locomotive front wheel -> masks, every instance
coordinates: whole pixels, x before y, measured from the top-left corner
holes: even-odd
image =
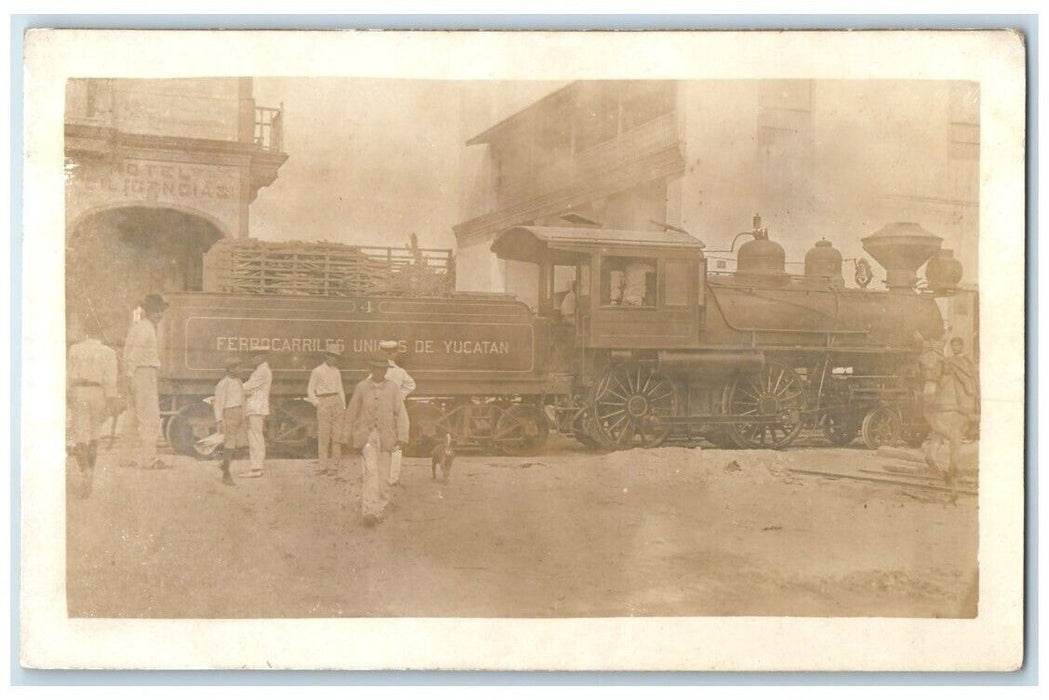
[[[775,362],[768,362],[758,373],[738,375],[733,382],[727,398],[726,414],[740,418],[761,418],[762,422],[729,424],[728,433],[738,446],[745,449],[779,449],[791,444],[802,430],[805,386],[802,380],[793,369]]]
[[[670,380],[650,367],[637,363],[611,367],[597,384],[592,400],[593,431],[609,449],[630,449],[636,447],[654,447],[660,445],[669,434],[670,428],[663,419],[674,416],[678,411],[676,389]]]
[[[545,414],[534,404],[513,404],[501,413],[495,424],[495,429],[492,438],[494,444],[503,454],[514,455],[533,454],[545,444],[549,432],[549,428]]]
[[[207,437],[215,432],[216,426],[213,407],[201,400],[184,406],[176,415],[170,417],[165,427],[165,436],[168,442],[177,453],[196,457],[200,459],[205,459],[218,453],[217,450],[210,455],[199,452],[196,447],[196,442]]]
[[[853,422],[848,420],[842,416],[827,415],[824,419],[822,426],[822,431],[825,438],[829,443],[835,446],[845,446],[851,444],[856,437],[859,431],[859,427]]]
[[[883,406],[872,409],[864,418],[861,428],[861,436],[865,445],[872,450],[882,446],[898,444],[902,438],[902,422],[896,410]]]

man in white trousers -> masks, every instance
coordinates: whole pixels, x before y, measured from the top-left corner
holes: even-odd
[[[341,372],[338,366],[342,353],[341,347],[332,344],[325,350],[323,362],[312,370],[307,389],[307,399],[317,410],[318,464],[315,475],[336,474],[340,465],[341,449],[339,434],[345,408],[345,396]]]
[[[258,348],[251,352],[251,358],[255,368],[248,380],[243,384],[245,413],[248,421],[248,442],[250,465],[250,470],[241,476],[249,478],[255,478],[263,476],[265,452],[264,422],[269,413],[269,398],[272,382],[272,373],[267,361],[268,349]]]
[[[387,355],[389,368],[385,378],[395,384],[400,390],[402,400],[406,400],[410,394],[414,392],[416,385],[413,379],[396,361],[400,354],[399,342],[395,340],[381,341],[379,347]],[[392,486],[399,486],[402,462],[402,451],[398,450],[392,453],[388,483]]]

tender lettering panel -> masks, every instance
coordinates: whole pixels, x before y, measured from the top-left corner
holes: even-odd
[[[405,365],[415,372],[441,371],[484,372],[531,372],[534,367],[534,344],[533,329],[529,324],[489,323],[392,322],[359,320],[335,320],[321,321],[298,318],[250,318],[209,315],[188,317],[185,322],[185,368],[195,371],[222,371],[225,358],[259,348],[272,350],[270,365],[275,370],[307,372],[317,365],[325,348],[333,344],[343,349],[342,368],[347,369],[363,368],[367,355],[377,352],[380,340],[398,340],[405,358]]]

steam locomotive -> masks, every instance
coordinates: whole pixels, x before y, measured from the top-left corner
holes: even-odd
[[[805,427],[819,429],[830,443],[843,446],[860,435],[870,447],[901,439],[920,440],[925,429],[917,409],[917,357],[921,342],[940,340],[945,329],[934,296],[951,293],[961,278],[961,265],[940,250],[942,240],[913,223],[890,224],[862,241],[866,251],[886,269],[887,292],[844,287],[842,255],[827,241],[820,241],[806,254],[803,276],[787,275],[784,251],[756,219],[732,272],[709,271],[701,242],[683,230],[641,231],[521,226],[503,231],[490,247],[500,259],[531,264],[539,294],[535,308],[501,294],[454,293],[430,296],[291,297],[214,294],[173,294],[162,332],[166,353],[161,389],[168,402],[167,438],[178,450],[192,454],[196,440],[209,434],[213,417],[205,399],[230,352],[265,347],[272,350],[274,412],[267,427],[269,442],[301,452],[316,444],[313,408],[302,400],[309,373],[327,344],[343,347],[347,388],[365,375],[363,359],[382,338],[397,338],[418,388],[408,402],[412,448],[422,453],[435,438],[450,432],[460,445],[523,454],[540,448],[552,427],[595,449],[653,448],[669,440],[704,438],[722,447],[779,449],[792,443]],[[919,290],[916,271],[926,263],[925,286]]]

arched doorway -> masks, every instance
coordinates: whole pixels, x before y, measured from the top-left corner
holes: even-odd
[[[203,254],[224,235],[217,226],[203,217],[173,209],[130,206],[110,209],[84,216],[67,231],[66,266],[66,292],[67,312],[73,320],[67,338],[73,342],[80,336],[78,322],[92,323],[101,328],[104,342],[118,346],[122,344],[130,323],[130,313],[147,294],[200,290],[202,286]]]

